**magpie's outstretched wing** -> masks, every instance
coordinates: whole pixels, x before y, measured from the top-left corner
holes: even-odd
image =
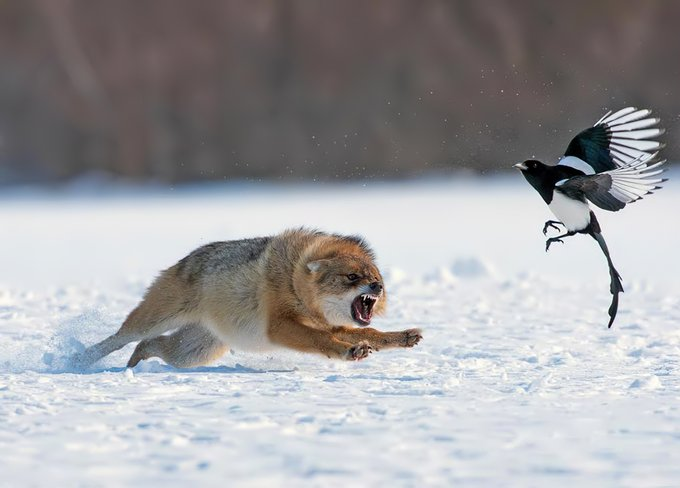
[[[666,162],[662,160],[651,163],[656,157],[656,152],[643,161],[639,159],[615,169],[597,174],[572,177],[557,183],[555,189],[575,198],[586,198],[597,206],[605,210],[616,211],[624,208],[626,204],[634,202],[662,187],[658,185],[668,180],[656,177],[666,169],[657,169]]]
[[[639,110],[633,107],[628,107],[613,113],[609,112],[604,116],[592,127],[581,132],[572,139],[560,164],[577,167],[587,174],[600,173],[629,165],[636,161],[646,161],[662,148],[663,144],[653,139],[662,134],[665,130],[657,126],[659,122],[659,118],[649,117],[652,111],[645,109]],[[584,161],[589,167],[583,167],[582,163],[573,159]]]

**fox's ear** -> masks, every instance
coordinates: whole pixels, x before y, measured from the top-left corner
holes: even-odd
[[[319,260],[311,261],[307,263],[307,267],[311,272],[315,273],[317,272],[324,267],[331,261],[327,259],[321,259]]]

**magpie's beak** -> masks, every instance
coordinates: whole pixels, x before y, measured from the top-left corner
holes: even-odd
[[[523,171],[528,169],[526,165],[523,163],[520,163],[513,165],[513,168],[515,168]]]

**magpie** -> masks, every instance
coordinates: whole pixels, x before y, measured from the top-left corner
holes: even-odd
[[[601,227],[589,203],[607,211],[617,211],[660,188],[659,184],[668,180],[657,176],[666,169],[660,168],[666,161],[659,158],[659,151],[665,146],[654,139],[664,133],[664,129],[658,126],[660,118],[650,117],[651,110],[626,107],[613,113],[609,111],[591,127],[580,132],[570,142],[564,155],[556,165],[548,165],[536,160],[528,160],[514,165],[543,199],[558,220],[548,220],[543,227],[543,234],[547,235],[548,229],[561,230],[558,226],[564,226],[566,233],[546,239],[545,251],[549,250],[551,244],[557,242],[563,243],[563,238],[577,234],[588,234],[596,240],[605,256],[609,267],[612,301],[608,312],[609,318],[608,329],[612,326],[618,310],[619,293],[624,291],[620,275],[614,266],[606,243],[601,232]]]

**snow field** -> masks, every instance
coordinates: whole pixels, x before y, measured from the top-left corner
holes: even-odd
[[[0,218],[6,230],[0,246],[0,486],[118,486],[128,483],[147,485],[256,486],[566,486],[677,486],[680,482],[680,284],[677,280],[680,225],[673,216],[680,194],[671,187],[614,215],[598,214],[625,288],[614,329],[606,330],[609,301],[607,269],[595,243],[578,236],[544,254],[540,228],[549,215],[538,197],[522,181],[502,180],[335,187],[326,191],[304,188],[231,192],[212,189],[147,197],[136,194],[8,197],[0,202]],[[152,359],[132,370],[122,368],[134,346],[115,353],[88,371],[68,371],[64,357],[113,333],[138,300],[155,273],[206,241],[269,233],[299,223],[334,231],[363,233],[374,246],[385,274],[390,303],[387,316],[372,325],[385,331],[421,326],[425,339],[413,349],[377,352],[358,364],[287,352],[267,355],[227,353],[215,366],[178,371]],[[378,217],[369,217],[366,210],[378,208]]]

